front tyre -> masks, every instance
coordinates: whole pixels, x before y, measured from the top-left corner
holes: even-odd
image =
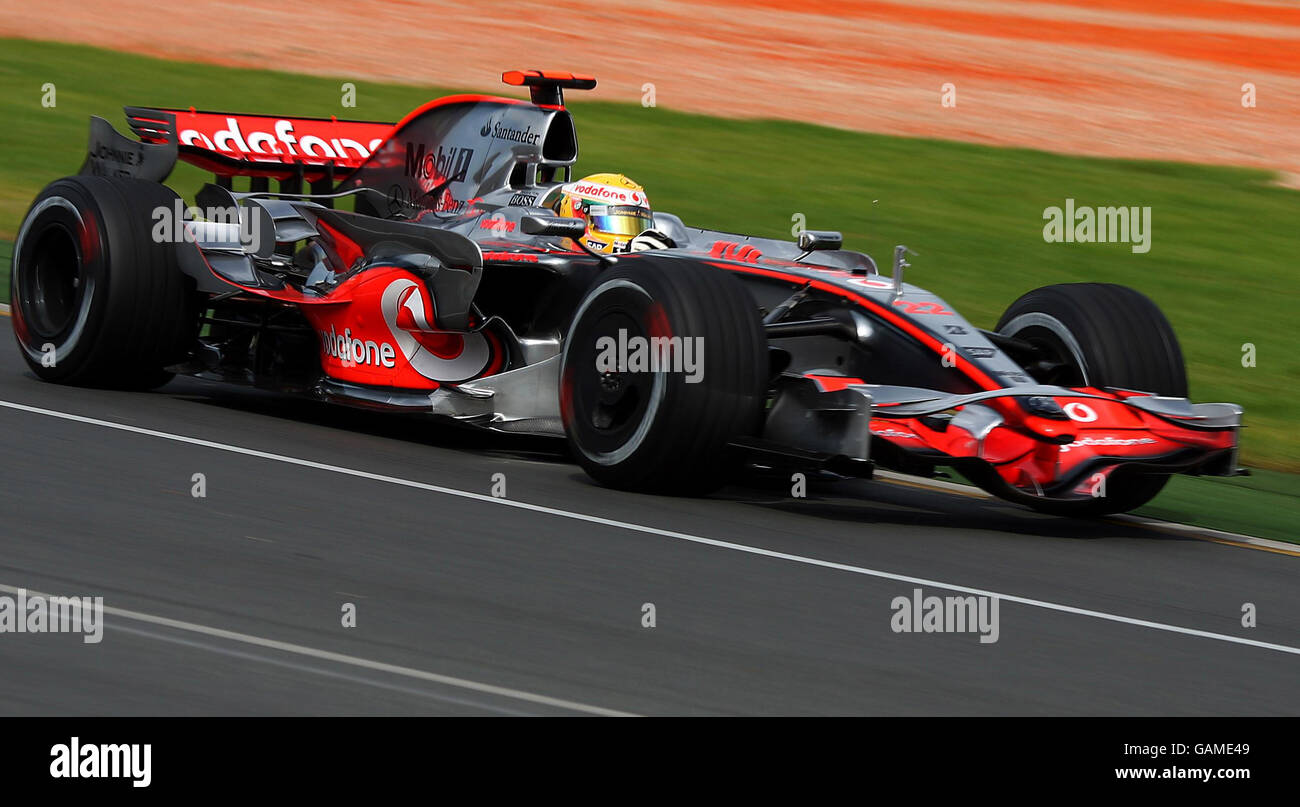
[[[36,198],[23,221],[15,245],[10,289],[14,332],[26,364],[43,380],[68,384],[135,389],[153,388],[172,378],[163,368],[183,357],[194,323],[183,276],[176,263],[175,243],[159,243],[153,238],[154,210],[164,209],[172,216],[178,196],[163,185],[136,179],[75,176],[53,181]]]
[[[621,258],[618,268],[601,273],[578,307],[564,346],[561,368],[561,410],[570,447],[584,470],[602,485],[631,490],[700,495],[722,486],[735,459],[727,444],[736,438],[757,432],[767,383],[766,341],[757,306],[747,289],[726,271],[689,261],[641,254]]]
[[[1115,284],[1081,283],[1046,286],[1026,293],[1009,307],[997,324],[996,332],[1032,344],[1041,360],[1027,368],[1038,382],[1069,387],[1114,387],[1148,392],[1171,397],[1188,397],[1188,384],[1183,357],[1173,328],[1155,303],[1136,290]],[[1054,514],[1085,516],[1131,511],[1154,498],[1168,481],[1168,474],[1136,473],[1121,466],[1107,482],[1106,496],[1084,501],[1057,501],[1045,498],[1030,506]]]

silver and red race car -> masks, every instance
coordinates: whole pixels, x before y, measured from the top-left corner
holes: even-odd
[[[1053,513],[1084,515],[1130,510],[1157,495],[1171,473],[1233,475],[1242,413],[1235,404],[1190,404],[1183,359],[1169,322],[1146,296],[1122,286],[1085,283],[1042,287],[1015,300],[992,331],[975,327],[935,294],[902,281],[907,248],[896,248],[891,276],[882,276],[869,255],[843,249],[839,233],[807,230],[792,242],[694,228],[665,211],[653,214],[659,249],[614,255],[596,253],[584,242],[585,222],[540,206],[545,194],[571,179],[579,143],[562,91],[595,87],[593,78],[543,71],[511,71],[505,83],[530,88],[531,100],[465,94],[431,101],[394,124],[127,107],[133,139],[96,117],[82,173],[53,182],[35,199],[16,238],[12,282],[14,334],[32,371],[49,382],[145,389],[181,374],[314,396],[342,404],[433,416],[500,431],[564,437],[580,465],[600,483],[629,489],[698,494],[722,485],[739,465],[867,478],[876,466],[922,475],[950,466],[995,495]],[[189,205],[163,183],[179,158],[215,174]]]

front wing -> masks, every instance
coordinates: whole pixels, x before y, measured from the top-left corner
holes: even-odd
[[[1000,487],[1003,494],[1070,500],[1097,496],[1115,471],[1190,472],[1224,475],[1234,474],[1242,410],[1234,404],[1202,403],[1123,390],[1030,385],[965,394],[953,394],[910,387],[875,385],[833,376],[795,376],[784,379],[782,397],[800,401],[798,416],[790,416],[777,402],[764,435],[775,442],[853,457],[870,457],[883,465],[915,469],[949,466],[976,471],[982,480]]]

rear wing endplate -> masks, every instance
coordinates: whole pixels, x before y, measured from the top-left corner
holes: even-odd
[[[169,176],[177,161],[178,153],[174,116],[166,113],[127,107],[126,111],[129,119],[133,112],[147,113],[141,124],[149,126],[151,135],[148,141],[132,139],[117,132],[107,119],[91,116],[87,155],[78,173],[82,175],[132,177],[161,183]]]

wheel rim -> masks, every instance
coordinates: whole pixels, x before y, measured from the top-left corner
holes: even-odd
[[[76,238],[62,223],[54,222],[36,234],[28,259],[23,263],[20,287],[23,291],[22,303],[26,322],[36,335],[44,339],[55,339],[65,335],[72,327],[82,306],[85,288],[82,260]]]
[[[626,443],[644,419],[653,387],[653,373],[633,372],[625,368],[602,369],[597,366],[599,352],[594,346],[609,338],[614,345],[625,344],[620,339],[645,338],[644,329],[638,321],[624,310],[614,309],[602,313],[583,334],[582,339],[594,347],[590,350],[578,350],[575,383],[575,391],[580,401],[586,402],[579,415],[583,427],[590,430],[597,445],[612,447]]]
[[[1025,342],[1034,347],[1042,358],[1025,369],[1040,383],[1066,387],[1090,387],[1086,361],[1081,347],[1071,332],[1056,318],[1040,313],[1030,313],[1018,316],[1001,329],[1002,334]]]
[[[665,390],[663,373],[634,371],[620,365],[612,369],[598,367],[602,340],[612,340],[618,358],[622,357],[622,347],[635,338],[647,339],[645,316],[652,300],[645,290],[628,280],[620,279],[608,282],[591,294],[575,315],[573,331],[567,336],[563,371],[569,403],[565,414],[566,426],[580,451],[591,461],[603,465],[615,465],[635,452],[646,440]]]
[[[87,219],[73,200],[60,195],[44,198],[29,212],[20,229],[14,247],[15,257],[11,282],[12,300],[15,310],[15,334],[29,362],[48,368],[62,366],[70,353],[78,348],[89,320],[96,293],[96,267],[88,264],[87,248],[101,261],[105,259],[103,248],[94,234],[100,232],[93,219]]]

